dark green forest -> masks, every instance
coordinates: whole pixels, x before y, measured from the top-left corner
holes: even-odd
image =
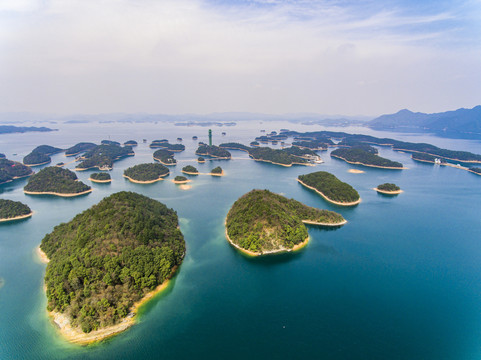
[[[65,155],[68,156],[73,156],[78,154],[92,149],[96,147],[97,145],[93,143],[89,142],[81,142],[69,148],[65,151]]]
[[[222,148],[218,146],[212,145],[213,146],[207,145],[200,145],[195,153],[197,155],[208,156],[222,158],[226,158],[230,159],[231,157],[231,153],[225,149]]]
[[[216,167],[211,170],[211,174],[221,174],[223,173],[223,169],[219,166],[217,167]]]
[[[244,249],[256,252],[272,251],[285,248],[289,249],[305,240],[308,236],[307,229],[301,220],[306,220],[331,224],[340,224],[344,222],[344,218],[340,214],[307,206],[293,199],[289,199],[266,190],[253,190],[238,199],[229,210],[226,220],[227,233],[232,242]]]
[[[0,199],[0,219],[7,219],[29,214],[33,211],[26,205],[20,202],[4,199]]]
[[[198,169],[191,165],[188,165],[182,168],[182,172],[194,173],[197,174],[199,173]]]
[[[73,172],[69,170],[54,166],[44,168],[37,173],[31,176],[28,183],[24,188],[25,191],[40,192],[52,192],[64,194],[74,194],[83,192],[91,189],[91,187],[77,180],[77,175]]]
[[[113,162],[127,156],[131,156],[135,154],[134,153],[131,146],[126,146],[123,147],[115,144],[105,144],[101,145],[97,145],[86,152],[84,154],[81,158],[83,161],[77,165],[77,169],[86,169],[94,167],[99,167],[97,168],[105,167],[112,168]]]
[[[104,198],[101,202],[80,214],[69,222],[56,226],[52,232],[44,237],[40,246],[50,259],[46,270],[45,281],[47,289],[48,310],[64,313],[70,317],[72,326],[79,326],[85,333],[117,323],[128,315],[130,307],[147,293],[170,277],[174,268],[181,263],[185,253],[185,243],[182,234],[178,228],[178,218],[176,212],[157,201],[133,192],[120,192]]]
[[[331,152],[331,157],[337,157],[349,162],[360,163],[366,165],[371,165],[375,166],[384,167],[402,168],[404,166],[401,163],[387,159],[371,153],[360,148],[340,148]]]
[[[9,160],[4,158],[0,158],[0,184],[14,180],[15,178],[24,177],[29,175],[33,173],[32,169],[25,165],[18,162]]]
[[[156,180],[169,174],[169,169],[163,165],[159,163],[145,163],[143,164],[139,164],[129,168],[124,171],[124,175],[134,180],[141,181],[149,181]]]
[[[91,179],[100,181],[104,181],[111,180],[111,177],[109,173],[105,172],[100,172],[96,173],[92,173],[90,176]]]
[[[175,165],[177,162],[173,155],[174,154],[170,151],[165,149],[159,149],[154,152],[153,155],[154,160],[156,160],[164,164],[169,165]]]
[[[304,175],[299,175],[298,179],[307,185],[313,187],[320,192],[333,201],[347,203],[358,201],[360,197],[358,192],[350,185],[340,180],[334,175],[328,172],[320,171]]]
[[[399,191],[400,189],[400,187],[392,183],[385,183],[377,186],[377,189],[384,191],[391,191],[389,192],[395,191]]]
[[[263,161],[269,161],[278,164],[287,165],[291,165],[295,163],[307,163],[306,160],[294,155],[292,155],[287,152],[283,150],[276,149],[272,149],[268,147],[257,147],[255,148],[251,148],[249,154],[253,159]]]

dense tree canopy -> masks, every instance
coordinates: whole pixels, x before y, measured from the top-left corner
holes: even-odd
[[[73,156],[83,152],[88,151],[96,147],[97,145],[93,143],[89,142],[81,142],[67,149],[65,153],[66,156]]]
[[[112,168],[114,161],[122,158],[128,156],[134,155],[132,147],[128,146],[121,147],[113,142],[110,144],[97,145],[86,152],[81,158],[83,161],[77,165],[77,169],[86,169],[95,167],[99,168]]]
[[[306,160],[297,156],[289,154],[287,151],[276,149],[272,149],[268,147],[258,147],[250,149],[249,155],[256,160],[261,161],[266,161],[271,162],[277,164],[285,165],[300,164],[307,163]]]
[[[163,165],[158,163],[145,163],[143,164],[139,164],[129,168],[124,171],[124,175],[134,180],[139,181],[148,181],[157,180],[169,174],[169,169]]]
[[[31,175],[34,172],[28,167],[23,164],[3,158],[0,158],[0,184],[11,181],[15,179]]]
[[[28,183],[24,188],[25,191],[34,192],[50,192],[64,194],[77,194],[91,189],[91,187],[78,180],[76,174],[70,170],[61,168],[62,167],[50,166],[52,167],[47,167],[41,170],[37,173],[31,176]]]
[[[403,166],[401,163],[387,159],[371,153],[360,148],[340,148],[331,152],[331,156],[334,157],[340,158],[348,162],[380,167],[399,168],[400,170]]]
[[[0,199],[0,220],[13,218],[29,214],[33,211],[26,205],[20,202],[4,199]]]
[[[199,173],[198,169],[191,165],[188,165],[182,168],[182,172],[191,173],[199,174],[197,173]]]
[[[377,189],[384,191],[392,192],[401,190],[400,189],[400,187],[392,183],[385,183],[377,186]]]
[[[97,173],[93,173],[90,175],[90,179],[96,180],[99,181],[104,181],[111,180],[111,177],[109,173],[105,172],[99,172]]]
[[[307,229],[301,220],[305,220],[328,224],[341,224],[345,221],[342,216],[334,212],[309,207],[293,199],[289,199],[266,190],[253,190],[237,200],[230,209],[226,219],[227,234],[232,242],[244,249],[260,253],[268,251],[276,251],[292,249],[295,245],[304,241],[308,236]]]
[[[223,174],[223,169],[219,166],[217,167],[216,167],[211,170],[211,174]]]
[[[207,156],[219,158],[223,158],[230,159],[231,157],[231,153],[225,149],[215,145],[199,145],[199,146],[196,152],[196,155]]]
[[[64,313],[69,316],[71,325],[87,332],[117,323],[126,317],[132,305],[147,293],[166,280],[171,274],[174,268],[181,264],[185,251],[185,244],[182,234],[178,228],[178,218],[176,212],[157,201],[132,192],[120,192],[112,195],[77,216],[69,222],[56,226],[53,232],[45,236],[40,246],[50,259],[46,269],[45,281],[47,289],[48,310]]]
[[[360,198],[359,193],[350,185],[340,180],[333,174],[323,171],[316,172],[304,175],[299,175],[298,178],[301,182],[316,189],[329,199],[336,202],[346,203],[357,202]]]
[[[49,163],[51,160],[50,155],[63,151],[62,149],[54,147],[47,145],[38,146],[30,153],[24,157],[23,162],[26,165],[32,165]]]
[[[174,154],[170,151],[165,149],[160,149],[156,151],[155,151],[153,155],[154,160],[158,161],[165,165],[175,165],[177,162],[173,155]]]

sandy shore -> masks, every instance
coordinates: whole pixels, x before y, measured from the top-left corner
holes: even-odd
[[[178,187],[182,190],[189,190],[193,187],[191,185],[187,185],[183,184]]]
[[[160,163],[165,166],[173,166],[177,165],[177,162],[173,163],[166,163],[155,157],[153,157],[154,160],[159,162]]]
[[[205,156],[213,158],[220,160],[229,160],[232,158],[230,157],[224,157],[218,156],[207,154],[197,153],[196,151],[195,155],[200,156]]]
[[[326,200],[334,204],[342,206],[353,206],[358,204],[361,202],[361,198],[360,197],[357,201],[351,202],[338,202],[331,199],[326,196],[321,192],[315,188],[308,185],[302,182],[301,180],[297,179],[298,182],[302,185],[312,190],[313,190],[320,195]]]
[[[40,163],[34,164],[23,164],[30,167],[34,167],[43,165],[48,164],[52,161],[50,160]]]
[[[332,155],[331,153],[331,157],[337,158],[342,160],[350,164],[366,166],[367,167],[371,167],[385,169],[399,170],[408,169],[405,167],[389,167],[374,165],[366,164],[359,162],[354,162],[346,160],[346,159],[336,155]]]
[[[376,187],[377,188],[373,188],[373,190],[378,191],[376,192],[388,195],[395,195],[399,194],[403,192],[403,190],[391,191],[381,190]]]
[[[87,333],[85,333],[79,328],[73,328],[70,324],[69,318],[64,314],[53,311],[48,313],[49,316],[58,327],[61,335],[70,342],[81,345],[86,345],[103,340],[126,330],[136,322],[136,315],[140,307],[152,299],[156,295],[168,287],[170,278],[175,274],[177,267],[174,267],[168,279],[158,286],[152,291],[148,293],[131,307],[129,310],[129,314],[120,323]],[[38,247],[37,252],[41,261],[48,264],[49,260],[45,253]]]
[[[10,218],[6,218],[0,219],[0,223],[2,222],[6,222],[19,220],[28,218],[32,216],[33,215],[33,211],[28,214],[14,217]]]
[[[296,245],[292,248],[284,248],[277,250],[268,251],[262,252],[255,252],[241,248],[241,247],[234,243],[232,241],[228,235],[227,233],[227,229],[226,228],[225,233],[226,238],[230,244],[243,253],[250,256],[257,256],[275,254],[286,252],[289,252],[298,250],[304,247],[308,244],[309,238],[308,236],[303,242],[302,242]]]
[[[104,180],[98,180],[90,178],[88,179],[91,181],[97,183],[108,183],[112,182],[112,179]]]
[[[50,261],[48,257],[45,252],[44,252],[39,248],[41,247],[37,247],[36,250],[36,252],[41,262],[46,264]]]
[[[358,174],[365,173],[364,171],[356,169],[349,169],[348,172],[351,173]]]
[[[197,172],[190,172],[182,170],[181,172],[185,174],[192,175],[198,175],[201,173]]]
[[[222,173],[208,173],[208,175],[215,176],[225,176],[225,174],[223,170]]]
[[[307,220],[302,220],[302,221],[304,224],[320,226],[332,227],[336,227],[344,225],[347,223],[347,220],[345,220],[339,223],[325,223],[313,221]]]
[[[149,184],[154,183],[165,179],[162,178],[166,176],[169,174],[167,174],[160,177],[157,179],[152,180],[148,181],[141,181],[135,180],[125,175],[122,176],[130,181],[134,183],[143,184]]]
[[[476,172],[468,169],[468,171],[479,176],[481,176],[481,173]]]
[[[53,195],[63,197],[72,197],[84,195],[89,193],[92,192],[92,189],[90,189],[83,192],[77,193],[66,193],[46,192],[38,192],[28,191],[24,190],[24,193],[30,195]]]

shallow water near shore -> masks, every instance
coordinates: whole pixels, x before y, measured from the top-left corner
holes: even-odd
[[[93,188],[92,194],[74,198],[25,195],[22,190],[28,180],[22,179],[0,186],[0,197],[26,203],[35,212],[32,218],[0,225],[0,359],[141,359],[148,358],[181,359],[226,358],[231,359],[302,358],[339,359],[480,359],[481,355],[481,177],[463,170],[414,162],[408,155],[379,146],[380,155],[403,163],[407,170],[385,170],[351,165],[329,157],[329,152],[319,152],[325,163],[313,167],[295,166],[288,168],[250,160],[244,151],[231,151],[234,159],[229,161],[217,160],[197,163],[195,135],[207,143],[207,127],[177,127],[172,124],[55,124],[60,130],[54,133],[0,135],[0,151],[10,159],[19,161],[37,145],[45,144],[67,148],[81,141],[115,140],[122,142],[133,139],[139,142],[134,156],[115,162],[111,184],[96,184],[87,180],[93,171],[76,172],[78,177]],[[112,193],[124,190],[135,191],[160,201],[177,211],[187,247],[186,257],[167,289],[141,308],[138,323],[123,333],[98,344],[85,347],[70,344],[60,337],[47,317],[43,278],[46,266],[38,260],[35,249],[47,233]],[[335,230],[308,226],[310,241],[306,247],[295,252],[264,257],[247,257],[229,245],[225,237],[224,219],[230,207],[238,197],[255,188],[267,189],[312,206],[337,211],[347,219],[347,224]],[[186,151],[174,155],[178,162],[166,179],[171,180],[187,165],[193,165],[203,174],[218,166],[223,168],[225,177],[189,176],[191,188],[186,192],[170,181],[135,185],[122,177],[123,170],[136,164],[153,161],[149,141],[166,138],[175,143],[182,136]],[[363,201],[355,207],[341,207],[328,202],[295,181],[298,175],[320,170],[329,171],[358,190]],[[324,128],[279,122],[240,122],[234,127],[213,127],[214,144],[237,141],[247,144],[260,134],[259,129],[314,131]],[[405,134],[370,131],[362,128],[336,130],[431,144],[447,148],[481,153],[481,141],[444,139],[423,134]],[[404,192],[394,197],[384,196],[371,189],[385,182],[397,183]],[[62,153],[52,156],[52,164],[68,160]],[[349,173],[351,168],[365,173]],[[75,162],[66,166],[73,170]]]

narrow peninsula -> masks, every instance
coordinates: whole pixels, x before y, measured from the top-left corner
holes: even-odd
[[[322,171],[312,173],[298,176],[298,182],[302,185],[316,192],[329,202],[342,206],[353,206],[359,204],[361,201],[359,194],[352,186],[340,180],[334,175],[328,172]]]
[[[357,147],[358,148],[340,148],[335,150],[330,153],[331,157],[339,158],[351,164],[356,164],[365,166],[369,167],[373,167],[387,169],[404,169],[403,164],[381,157],[378,155],[361,148]]]
[[[162,180],[165,176],[169,175],[169,169],[163,165],[158,163],[145,163],[136,165],[125,170],[123,176],[130,181],[135,183],[146,184],[153,183]]]
[[[82,344],[96,342],[125,330],[135,323],[135,314],[139,306],[158,292],[166,287],[168,281],[182,261],[185,253],[185,243],[179,225],[176,212],[157,201],[133,192],[118,192],[104,199],[69,222],[56,226],[52,233],[46,235],[41,242],[40,249],[49,259],[46,271],[45,280],[48,311],[53,320],[60,328],[60,332],[71,342]]]
[[[28,184],[24,188],[24,193],[31,195],[52,195],[64,197],[71,197],[78,196],[90,193],[92,191],[91,187],[78,180],[76,174],[70,170],[61,168],[62,167],[50,166],[52,167],[47,167],[30,177]]]
[[[4,199],[0,199],[0,222],[6,222],[18,220],[27,218],[32,216],[33,212],[28,206],[20,202]]]
[[[230,209],[226,218],[226,238],[236,248],[247,254],[256,256],[296,250],[308,243],[308,233],[305,224],[324,226],[341,226],[347,222],[341,215],[331,211],[319,209],[307,206],[293,199],[289,199],[266,190],[252,190],[237,200]]]

